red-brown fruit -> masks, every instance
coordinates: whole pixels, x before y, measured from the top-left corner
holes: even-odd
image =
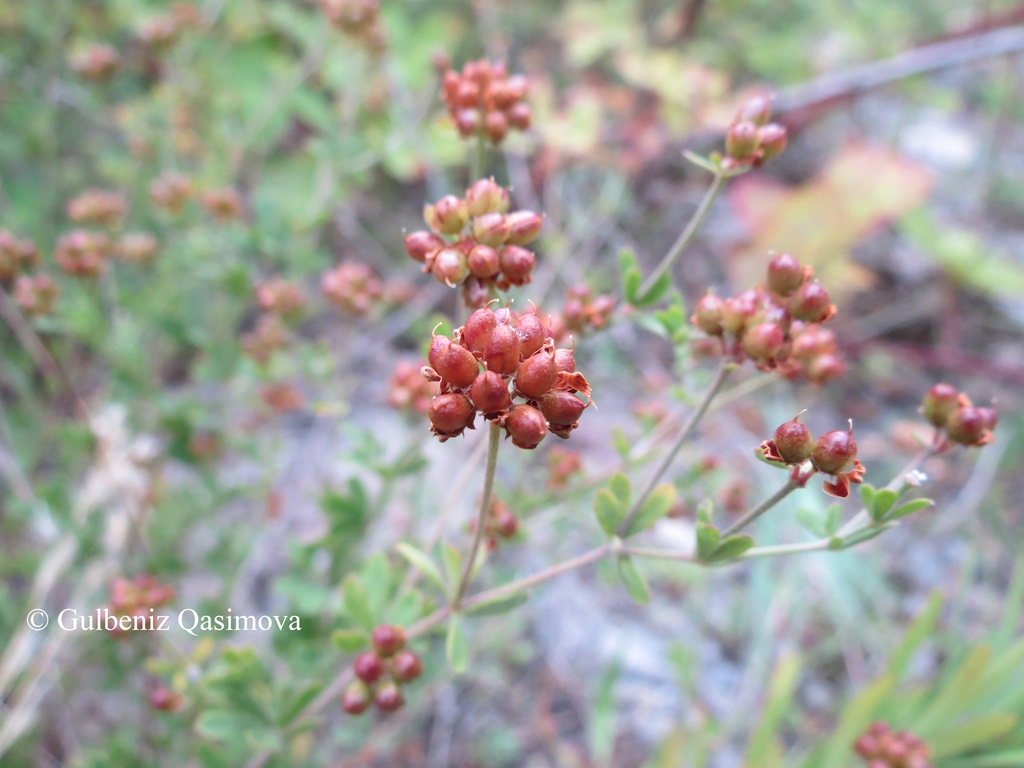
[[[504,425],[514,444],[520,448],[532,449],[539,445],[549,431],[543,414],[531,405],[520,404],[512,406],[505,418]]]
[[[502,272],[513,284],[522,285],[529,281],[535,265],[535,255],[530,250],[514,245],[502,247],[499,255]]]
[[[539,316],[534,313],[522,315],[515,323],[515,329],[521,343],[521,355],[527,359],[542,348],[547,337],[547,333]]]
[[[386,658],[394,655],[403,648],[406,640],[405,633],[401,626],[389,625],[379,625],[371,632],[371,642],[378,655]]]
[[[543,415],[553,427],[567,427],[576,423],[585,409],[586,404],[575,395],[566,391],[554,391],[546,394],[538,400],[538,405]]]
[[[819,282],[806,282],[789,298],[788,307],[794,318],[810,322],[818,322],[828,318],[831,310],[831,301],[828,291]]]
[[[428,255],[445,246],[445,241],[440,237],[434,233],[426,231],[415,231],[405,237],[405,246],[407,251],[411,258],[421,263],[425,261]]]
[[[499,273],[500,267],[499,254],[494,248],[487,245],[476,245],[470,252],[468,256],[468,266],[471,273],[475,276],[484,279],[493,277]]]
[[[722,316],[724,301],[719,297],[713,294],[706,294],[696,304],[692,322],[707,334],[713,336],[718,336],[723,333]]]
[[[505,244],[509,239],[512,232],[511,215],[507,216],[496,212],[481,215],[473,220],[472,229],[473,238],[478,242],[487,246],[496,247]]]
[[[529,105],[522,102],[518,102],[508,109],[507,115],[510,125],[520,131],[524,131],[528,130],[532,122],[532,111]]]
[[[456,234],[460,232],[469,220],[468,208],[465,201],[452,195],[447,195],[438,200],[434,207],[433,215],[438,229],[442,234]]]
[[[950,440],[963,445],[981,445],[991,440],[991,429],[996,425],[996,415],[994,409],[984,408],[973,406],[959,407],[949,415],[946,425],[946,429]]]
[[[344,692],[342,698],[342,707],[345,712],[354,715],[362,714],[369,706],[371,702],[370,691],[364,683],[357,681],[351,684]]]
[[[479,371],[479,365],[473,354],[467,349],[456,343],[451,343],[447,348],[433,367],[440,376],[453,387],[460,389],[471,386]]]
[[[482,371],[476,378],[470,391],[470,396],[477,409],[486,414],[496,413],[505,409],[511,405],[511,399],[506,382],[500,375],[492,371]]]
[[[380,686],[377,690],[374,699],[375,703],[379,710],[388,713],[396,711],[404,705],[405,701],[401,690],[395,683],[387,682]]]
[[[447,393],[435,397],[428,412],[428,417],[437,432],[443,434],[457,434],[472,424],[475,416],[475,409],[467,397],[458,393]]]
[[[535,240],[539,235],[543,222],[543,217],[532,211],[516,211],[505,217],[510,231],[506,241],[511,245],[525,245]]]
[[[405,683],[416,679],[421,676],[423,669],[423,665],[421,660],[418,655],[410,651],[401,651],[395,655],[391,663],[392,674],[395,680],[400,683]]]
[[[576,369],[576,366],[573,349],[558,349],[555,353],[555,360],[556,366],[559,372],[573,373]]]
[[[748,356],[757,361],[766,361],[775,357],[782,348],[784,341],[784,335],[781,329],[775,322],[764,322],[756,325],[745,332],[742,338],[742,349]]]
[[[451,287],[457,285],[467,276],[469,269],[466,255],[454,248],[448,247],[442,249],[437,252],[431,265],[431,273],[436,280]]]
[[[541,351],[528,358],[520,365],[515,377],[515,385],[518,391],[524,396],[531,399],[538,398],[550,390],[554,384],[558,373],[554,351],[548,352]]]
[[[371,684],[380,678],[384,671],[384,666],[380,657],[372,651],[364,651],[357,656],[353,664],[353,670],[356,676],[365,683]]]
[[[768,288],[774,293],[780,296],[788,296],[795,292],[803,283],[805,279],[805,269],[793,256],[787,253],[782,253],[773,257],[767,266],[767,280]]]
[[[779,426],[776,430],[773,438],[777,451],[786,464],[798,464],[810,458],[815,445],[814,439],[809,429],[803,424],[798,421],[799,415]]]
[[[857,456],[857,446],[851,429],[847,431],[837,430],[826,433],[820,436],[816,442],[811,455],[812,462],[816,469],[827,474],[838,474],[850,468]]]
[[[521,350],[519,338],[513,327],[504,323],[495,326],[488,339],[483,352],[483,360],[485,367],[489,370],[502,375],[509,375],[515,372],[519,365]]]
[[[491,335],[498,323],[494,312],[486,308],[482,308],[473,312],[467,320],[463,328],[462,337],[463,344],[478,356],[482,354]]]
[[[938,383],[929,389],[924,398],[922,406],[922,411],[927,420],[933,425],[940,428],[945,427],[949,417],[959,406],[960,394],[956,388],[947,383]]]
[[[508,133],[509,127],[509,123],[508,119],[504,113],[493,109],[485,114],[483,129],[489,140],[495,144],[500,144]]]

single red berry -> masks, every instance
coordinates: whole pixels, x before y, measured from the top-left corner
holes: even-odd
[[[767,285],[772,292],[783,297],[791,295],[805,282],[807,270],[791,255],[787,253],[783,253],[774,256],[769,263],[767,269]]]
[[[745,332],[742,338],[742,348],[747,355],[756,361],[765,361],[773,359],[782,349],[785,339],[782,329],[774,322],[764,322],[756,325]]]
[[[175,711],[180,708],[184,698],[178,693],[164,686],[158,686],[149,693],[149,702],[151,707],[159,711]]]
[[[722,317],[724,302],[720,297],[709,293],[702,297],[697,303],[691,320],[696,326],[709,335],[718,336],[723,333]]]
[[[774,123],[770,123],[760,127],[757,131],[757,137],[761,153],[761,162],[767,162],[780,154],[787,147],[788,137],[786,129],[781,125]]]
[[[807,327],[794,337],[790,352],[792,356],[800,360],[807,361],[820,356],[834,353],[837,348],[835,334],[831,331],[819,325],[815,324]]]
[[[477,409],[486,414],[496,413],[504,410],[511,405],[511,399],[506,382],[500,375],[492,371],[486,370],[478,374],[472,385],[470,396]]]
[[[435,397],[428,411],[428,417],[436,431],[441,435],[448,435],[457,434],[474,423],[475,409],[467,397],[458,393],[447,393]]]
[[[532,449],[539,445],[548,432],[547,423],[542,413],[531,405],[519,404],[511,408],[505,418],[504,425],[514,444],[520,448]]]
[[[547,352],[541,351],[522,362],[515,376],[515,386],[522,395],[528,398],[538,398],[551,389],[556,380],[558,372],[553,349]]]
[[[522,102],[518,102],[508,109],[507,114],[510,125],[520,131],[525,131],[529,129],[532,122],[532,111],[529,105]]]
[[[774,433],[774,443],[779,454],[787,464],[799,464],[810,457],[815,446],[815,441],[809,429],[803,424],[799,422],[799,414],[791,420],[779,426]]]
[[[496,247],[505,244],[510,238],[512,230],[510,221],[511,215],[507,216],[500,213],[488,213],[475,218],[472,225],[472,236],[478,242],[487,246]]]
[[[374,700],[379,710],[388,713],[396,711],[404,705],[405,701],[401,690],[398,685],[392,682],[386,682],[377,689]]]
[[[365,683],[371,684],[380,678],[384,671],[384,667],[381,659],[377,654],[372,651],[364,651],[357,656],[353,664],[353,670],[356,676]]]
[[[371,642],[378,655],[386,658],[391,656],[403,649],[406,639],[405,633],[401,626],[389,625],[379,625],[371,632]]]
[[[521,316],[514,324],[516,333],[521,343],[521,355],[527,359],[542,348],[547,338],[547,333],[539,316],[533,312]]]
[[[543,415],[553,427],[567,427],[577,423],[587,405],[574,394],[566,391],[556,390],[546,394],[538,400],[538,405]]]
[[[755,297],[752,292],[745,292],[738,296],[727,298],[723,303],[721,313],[721,324],[724,331],[738,336],[758,312],[759,307]]]
[[[806,362],[805,372],[808,380],[813,383],[820,385],[839,378],[846,372],[846,365],[842,359],[834,354],[822,354]]]
[[[508,509],[504,508],[495,516],[494,525],[494,529],[498,536],[507,539],[513,537],[518,530],[519,524],[517,517]]]
[[[435,370],[440,366],[441,360],[453,342],[450,338],[435,333],[432,337],[428,353],[428,361]]]
[[[559,372],[571,373],[576,371],[576,364],[574,356],[574,351],[571,349],[558,349],[555,353],[555,360],[556,366]]]
[[[456,234],[460,232],[469,220],[468,208],[465,201],[453,195],[445,195],[433,206],[433,218],[439,231],[443,234]]]
[[[819,282],[805,282],[790,298],[788,304],[789,311],[795,319],[811,322],[820,322],[828,318],[832,310],[831,300],[828,291]]]
[[[747,120],[743,120],[733,125],[728,131],[726,137],[726,150],[728,155],[737,160],[743,160],[751,156],[758,147],[758,128],[754,123]]]
[[[514,373],[519,365],[521,350],[521,343],[513,327],[505,323],[501,323],[495,326],[488,339],[483,352],[483,360],[485,367],[489,370],[502,375],[509,375]]]
[[[359,681],[354,681],[344,692],[342,698],[342,709],[349,714],[358,715],[364,712],[369,706],[371,701],[370,692],[366,685]]]
[[[929,389],[924,398],[922,405],[922,411],[928,421],[933,425],[940,428],[945,427],[950,414],[959,407],[960,394],[956,388],[947,383],[938,383]]]
[[[426,231],[415,231],[405,237],[405,246],[407,251],[411,258],[421,263],[425,261],[428,255],[436,251],[445,246],[445,241],[435,233]]]
[[[982,445],[991,441],[991,429],[995,426],[996,418],[994,409],[989,409],[972,406],[959,407],[949,415],[946,425],[946,429],[950,440],[963,445]]]
[[[482,308],[473,312],[467,320],[462,331],[462,343],[475,354],[480,355],[482,354],[491,335],[498,323],[494,312],[486,308]]]
[[[535,256],[531,250],[515,245],[507,245],[500,250],[499,255],[502,272],[514,285],[522,285],[530,281],[531,275],[535,265]]]
[[[453,287],[459,283],[467,276],[469,269],[466,255],[454,248],[448,247],[440,250],[435,255],[431,265],[431,273],[437,281]]]
[[[857,445],[854,438],[851,427],[848,431],[836,430],[821,435],[815,443],[811,456],[812,462],[816,469],[827,474],[839,474],[850,468],[857,456]]]
[[[466,201],[470,217],[477,217],[492,213],[506,213],[509,208],[509,193],[492,179],[481,179],[473,183],[466,192]]]
[[[454,118],[456,127],[460,135],[466,138],[476,135],[480,131],[481,121],[480,110],[473,108],[459,109]]]
[[[543,217],[533,211],[517,211],[506,216],[510,231],[507,242],[511,245],[525,245],[535,240],[539,235],[543,222]]]
[[[423,665],[419,656],[411,651],[401,651],[394,656],[391,663],[392,674],[395,680],[400,683],[407,683],[420,677],[423,671]]]
[[[479,364],[473,354],[466,348],[456,343],[451,343],[440,357],[437,364],[433,366],[436,372],[447,382],[455,388],[461,389],[472,385],[479,371]]]
[[[470,272],[477,277],[486,279],[491,278],[498,274],[500,270],[499,254],[494,248],[487,245],[478,245],[473,247],[468,256],[467,261]]]
[[[485,113],[483,129],[489,140],[494,144],[500,144],[508,133],[509,127],[509,122],[507,116],[503,112],[496,110],[492,110]]]

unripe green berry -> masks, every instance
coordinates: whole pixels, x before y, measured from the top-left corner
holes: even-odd
[[[929,389],[924,398],[922,405],[922,411],[926,419],[933,425],[940,428],[945,427],[949,417],[959,406],[960,393],[951,385],[946,383],[938,383]]]
[[[713,336],[720,336],[723,332],[722,318],[724,302],[721,298],[712,294],[706,294],[696,303],[694,314],[691,319],[694,324],[707,334]]]

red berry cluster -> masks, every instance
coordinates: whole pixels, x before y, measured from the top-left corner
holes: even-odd
[[[432,399],[438,394],[437,383],[428,381],[422,375],[421,366],[405,361],[399,361],[393,372],[389,383],[387,400],[390,406],[399,410],[408,410],[425,415],[429,410]]]
[[[189,178],[181,174],[173,172],[166,172],[156,179],[149,185],[149,196],[152,203],[159,208],[163,208],[172,213],[180,213],[194,193],[194,186]]]
[[[19,238],[8,230],[0,229],[0,285],[7,283],[26,270],[31,268],[39,262],[39,253],[34,243],[26,238]]]
[[[116,246],[115,255],[126,263],[140,265],[147,263],[156,256],[159,246],[156,237],[149,233],[141,232],[129,232],[121,236]]]
[[[122,62],[121,56],[114,47],[106,44],[96,44],[74,55],[71,60],[72,67],[77,74],[86,79],[98,82],[103,82],[108,80],[120,69]]]
[[[423,368],[425,378],[441,383],[440,393],[433,401],[428,413],[433,432],[443,442],[473,427],[477,411],[503,428],[516,446],[532,450],[551,432],[565,439],[578,425],[578,420],[590,402],[590,388],[584,376],[576,370],[572,349],[556,349],[536,313],[518,316],[510,310],[483,308],[472,313],[465,325],[455,331],[454,338],[438,335],[433,336],[429,352],[430,367]],[[515,404],[512,398],[522,398],[525,402]]]
[[[147,574],[141,574],[131,579],[115,578],[111,584],[110,612],[114,614],[145,619],[151,618],[150,609],[158,608],[174,599],[176,593],[172,587],[160,584],[154,576]],[[119,627],[111,631],[116,635],[123,635],[124,631]]]
[[[378,625],[371,634],[372,650],[361,652],[353,662],[353,671],[357,679],[342,694],[342,707],[347,713],[355,715],[363,713],[373,702],[380,711],[389,713],[400,709],[405,702],[401,686],[420,677],[423,671],[422,661],[416,653],[404,649],[406,637],[401,627],[389,625]]]
[[[286,347],[290,341],[286,326],[278,315],[272,314],[261,314],[257,320],[253,329],[241,335],[241,345],[244,353],[259,364],[264,365],[268,362],[273,353]]]
[[[446,71],[442,78],[442,97],[460,135],[465,139],[482,134],[494,145],[500,144],[511,129],[526,131],[532,122],[532,114],[529,106],[524,100],[529,88],[528,79],[522,75],[508,75],[506,62],[502,61],[491,63],[486,60],[466,62],[461,73],[453,69]]]
[[[513,539],[519,530],[519,520],[506,504],[495,498],[491,502],[484,530],[485,542],[488,551],[496,551],[499,545],[499,539],[507,541]],[[473,519],[470,524],[470,530],[475,532],[477,520]]]
[[[163,685],[158,685],[151,690],[149,696],[149,703],[152,708],[159,711],[174,712],[180,710],[184,703],[184,696],[181,694]]]
[[[920,738],[908,731],[892,732],[888,724],[880,721],[871,724],[865,732],[854,743],[854,751],[865,760],[868,768],[931,768],[930,750]]]
[[[582,457],[579,452],[556,446],[548,452],[548,464],[549,474],[547,486],[552,490],[563,488],[567,485],[569,478],[582,471],[583,466]]]
[[[19,275],[14,282],[13,298],[23,313],[30,316],[44,316],[50,314],[59,295],[59,288],[48,274],[42,273],[34,275]]]
[[[752,98],[741,108],[726,134],[726,156],[723,161],[723,167],[728,170],[746,167],[758,167],[781,153],[786,147],[788,138],[786,129],[779,124],[770,122],[772,110],[770,98],[757,96]]]
[[[68,202],[66,208],[67,217],[77,223],[98,225],[112,228],[117,226],[126,214],[128,207],[127,200],[123,194],[117,191],[100,189],[88,189]]]
[[[82,230],[75,230],[59,238],[56,245],[54,256],[57,263],[68,274],[78,277],[96,279],[106,273],[108,259],[114,248],[107,234],[101,232]]]
[[[386,43],[386,35],[379,19],[379,0],[320,0],[321,9],[335,28],[349,36],[366,43],[373,48],[382,48]]]
[[[814,279],[811,267],[802,265],[790,254],[776,254],[768,264],[766,284],[745,291],[734,297],[724,299],[709,293],[698,301],[691,322],[710,336],[720,338],[720,353],[731,355],[738,363],[750,358],[760,370],[777,370],[788,378],[795,379],[802,375],[812,382],[820,384],[840,376],[845,370],[845,365],[837,354],[834,334],[820,326],[836,314],[827,289]]]
[[[997,422],[997,412],[995,407],[975,407],[967,395],[958,391],[951,385],[944,383],[935,384],[926,394],[920,410],[930,422],[950,442],[968,446],[980,447],[992,442],[995,438],[992,432]]]
[[[293,319],[302,314],[306,307],[306,298],[300,287],[279,277],[275,277],[258,284],[255,289],[257,302],[261,311],[267,313],[280,316],[285,319]]]
[[[385,287],[369,266],[359,262],[350,261],[341,263],[335,268],[324,273],[321,280],[321,290],[325,298],[345,312],[361,316],[367,314],[375,303],[383,297]]]
[[[566,291],[564,303],[561,312],[553,318],[551,334],[557,341],[574,334],[579,334],[604,328],[616,306],[616,301],[613,296],[605,294],[595,295],[590,287],[584,284],[580,284],[571,287]]]
[[[764,441],[758,450],[766,461],[792,467],[792,479],[803,487],[816,471],[828,476],[823,485],[826,494],[844,499],[849,496],[851,483],[862,483],[865,469],[857,459],[857,445],[853,435],[852,420],[848,430],[836,430],[825,433],[815,440],[809,429],[799,421],[800,413],[777,428],[772,439]],[[804,463],[810,461],[809,467]]]
[[[463,199],[450,194],[424,208],[424,218],[431,231],[415,231],[405,237],[406,249],[411,258],[423,264],[423,271],[431,273],[436,280],[451,287],[462,284],[464,300],[469,307],[481,307],[492,298],[495,289],[504,290],[530,282],[535,264],[535,254],[524,246],[537,239],[544,218],[533,211],[517,211],[509,213],[509,193],[492,179],[481,179],[470,186]]]
[[[207,212],[216,219],[222,221],[237,220],[241,219],[244,213],[244,204],[240,193],[231,186],[203,191],[200,197],[200,203]]]

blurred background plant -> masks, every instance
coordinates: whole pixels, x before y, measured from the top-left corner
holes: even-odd
[[[1021,462],[1024,296],[1024,107],[1020,93],[1024,12],[1018,3],[660,2],[486,3],[346,0],[0,3],[0,527],[0,757],[4,765],[530,765],[857,766],[853,742],[876,719],[925,738],[938,768],[1024,766],[1020,669],[1022,509]],[[426,671],[401,712],[382,719],[344,717],[333,701],[324,723],[304,716],[342,667],[357,624],[409,624],[425,611],[392,547],[400,539],[466,538],[485,446],[483,429],[456,452],[431,443],[422,414],[432,392],[395,365],[420,367],[433,326],[460,313],[459,297],[410,266],[401,230],[419,228],[423,203],[466,188],[471,147],[458,137],[441,97],[441,70],[487,55],[530,78],[531,124],[482,156],[518,208],[546,213],[528,297],[588,335],[576,353],[600,400],[569,444],[504,455],[495,493],[519,518],[519,531],[492,555],[496,581],[568,556],[597,541],[589,500],[610,473],[643,465],[670,437],[708,379],[692,353],[682,302],[627,323],[607,320],[632,270],[628,247],[648,275],[700,200],[708,177],[680,154],[717,148],[738,107],[754,94],[774,90],[776,118],[789,129],[790,148],[766,169],[732,182],[674,272],[689,306],[711,285],[723,296],[759,280],[769,246],[809,261],[842,310],[833,326],[848,372],[826,388],[741,376],[671,476],[681,502],[647,535],[649,543],[680,547],[693,540],[697,502],[711,495],[720,513],[738,514],[777,481],[751,450],[797,411],[818,432],[851,415],[871,481],[893,476],[927,433],[912,411],[937,379],[1000,404],[999,440],[984,450],[926,462],[936,506],[859,551],[754,561],[726,572],[663,561],[645,563],[652,604],[635,610],[609,562],[548,584],[515,613],[466,623],[472,675],[450,676],[440,642],[415,641]],[[299,614],[303,631],[130,637],[25,631],[27,610],[111,605],[114,579],[143,575],[173,589],[176,611]],[[838,514],[815,490],[792,496],[754,527],[760,541],[822,535]]]

